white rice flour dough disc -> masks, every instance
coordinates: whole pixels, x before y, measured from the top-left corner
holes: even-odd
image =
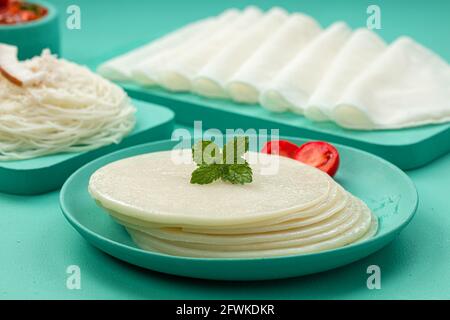
[[[351,211],[358,215],[358,219],[350,226],[332,229],[329,234],[325,233],[302,238],[283,241],[239,246],[215,246],[200,244],[188,243],[180,241],[170,241],[157,238],[140,231],[130,229],[128,230],[134,241],[142,248],[146,250],[159,251],[168,254],[182,256],[217,258],[256,258],[309,253],[322,251],[341,247],[364,239],[369,232],[372,237],[373,232],[376,228],[376,221],[371,214],[370,210],[359,200],[355,200],[355,206]]]
[[[389,46],[379,58],[362,74],[358,77],[346,91],[332,114],[333,119],[343,127],[359,129],[391,129],[445,122],[450,121],[450,68],[447,62],[429,50],[408,37],[401,37]]]
[[[252,165],[254,181],[250,184],[234,185],[218,181],[209,185],[198,185],[190,184],[190,176],[196,164],[175,164],[171,157],[171,150],[128,158],[107,165],[95,172],[90,179],[89,190],[92,196],[104,207],[128,217],[156,223],[178,226],[232,225],[262,221],[283,216],[313,207],[327,198],[333,182],[328,175],[315,168],[300,164],[299,162],[288,158],[264,154],[252,155],[260,159]],[[263,168],[280,165],[277,174],[261,174]]]
[[[330,119],[331,110],[336,106],[345,90],[351,83],[356,78],[367,69],[369,65],[377,59],[387,47],[386,43],[374,32],[364,28],[355,31],[335,59],[309,101],[305,111],[305,116],[316,121],[325,121]]]
[[[348,192],[347,192],[341,188],[334,188],[339,192],[333,192],[334,196],[311,208],[284,216],[278,218],[274,218],[256,223],[250,224],[242,224],[238,226],[231,227],[215,226],[210,226],[201,228],[191,227],[183,227],[182,230],[186,232],[214,234],[247,234],[285,230],[312,225],[325,220],[343,209],[347,204],[350,198]]]
[[[272,111],[285,111],[289,109],[301,115],[309,99],[328,70],[336,55],[351,35],[351,30],[344,22],[336,22],[328,28],[317,37],[289,63],[285,67],[263,92],[260,101],[261,105]]]
[[[214,246],[246,246],[251,244],[270,243],[302,238],[314,235],[321,235],[326,238],[337,232],[336,230],[344,230],[352,226],[359,218],[359,214],[352,200],[346,208],[328,219],[313,225],[286,230],[271,232],[264,232],[252,234],[216,235],[201,233],[184,232],[179,229],[170,228],[158,229],[147,229],[136,226],[124,224],[125,226],[148,234],[152,236],[163,240],[174,241],[207,245],[211,247]],[[281,245],[281,242],[276,245]]]
[[[230,9],[225,11],[218,16],[210,19],[208,24],[203,26],[196,32],[189,37],[183,39],[176,45],[166,49],[167,50],[161,50],[155,54],[148,57],[142,60],[131,68],[131,75],[132,79],[142,85],[150,86],[151,85],[159,84],[159,73],[167,68],[176,58],[200,44],[206,41],[214,34],[232,22],[240,16],[240,12],[235,9]]]
[[[236,35],[247,29],[257,22],[262,16],[262,11],[256,7],[250,6],[245,9],[240,16],[227,25],[225,25],[222,29],[211,35],[208,41],[203,41],[196,46],[179,55],[164,69],[160,73],[158,77],[161,85],[166,88],[172,91],[190,91],[192,86],[192,81],[203,67],[223,50],[225,44],[232,42],[236,37]]]
[[[317,22],[311,17],[297,13],[289,15],[289,18],[273,36],[268,39],[261,47],[237,72],[228,83],[226,87],[233,100],[243,103],[258,103],[260,91],[278,74],[278,72],[314,38],[321,32],[321,28]]]
[[[253,26],[245,31],[237,32],[234,41],[228,43],[226,47],[200,71],[193,83],[193,91],[203,96],[218,98],[227,98],[228,96],[225,90],[225,85],[239,69],[282,25],[288,19],[288,15],[285,10],[275,7],[270,10]]]
[[[213,18],[207,18],[189,24],[147,44],[143,46],[107,61],[102,64],[98,67],[97,72],[106,78],[113,80],[131,80],[131,69],[144,60],[149,58],[163,51],[177,46],[181,43],[192,37],[201,30],[209,27],[213,21]]]
[[[189,225],[184,224],[183,226],[177,225],[177,227],[187,232],[195,233],[218,234],[245,234],[265,232],[285,230],[311,225],[326,219],[343,209],[347,204],[350,197],[348,193],[334,183],[331,188],[328,197],[314,206],[297,212],[275,218],[271,218],[251,223],[244,223],[232,226],[214,225],[203,226]],[[173,228],[174,225],[161,224],[142,220],[127,216],[115,211],[108,209],[109,212],[118,223],[129,226],[136,229],[153,229],[169,227]]]

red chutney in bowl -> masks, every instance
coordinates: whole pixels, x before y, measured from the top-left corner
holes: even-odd
[[[11,25],[27,23],[33,21],[37,20],[47,15],[48,9],[44,7],[37,4],[30,3],[19,0],[0,0],[0,25]]]

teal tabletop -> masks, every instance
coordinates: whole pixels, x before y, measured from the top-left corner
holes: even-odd
[[[242,283],[199,280],[166,275],[142,269],[114,259],[88,244],[66,221],[59,208],[58,191],[36,196],[17,196],[0,193],[0,299],[255,299],[450,299],[450,153],[424,167],[406,172],[416,185],[419,195],[419,208],[414,219],[395,241],[375,254],[345,267],[318,274],[291,279]],[[62,35],[62,56],[83,64],[94,65],[109,53],[134,47],[186,23],[222,11],[227,5],[242,7],[252,2],[243,0],[227,1],[145,1],[133,0],[121,1],[53,0],[59,10]],[[388,42],[405,33],[431,48],[445,59],[450,61],[450,1],[396,1],[376,1],[381,10],[382,28],[379,32]],[[288,0],[275,3],[293,11],[302,11],[314,16],[325,26],[338,19],[346,20],[352,27],[365,26],[368,15],[366,11],[372,1],[338,1]],[[78,5],[81,11],[81,29],[67,29],[66,21],[71,11],[66,9],[71,5]],[[367,287],[368,269],[372,265],[380,266],[381,273],[381,288],[372,290]],[[73,288],[67,284],[75,265],[80,273],[80,288]],[[268,0],[255,3],[264,8],[270,7],[276,2]]]

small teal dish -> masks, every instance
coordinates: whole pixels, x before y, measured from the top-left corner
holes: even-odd
[[[309,254],[264,258],[228,259],[179,257],[140,249],[133,242],[123,227],[115,222],[104,210],[98,207],[87,191],[90,176],[98,169],[109,163],[125,158],[147,153],[173,149],[180,141],[162,141],[129,148],[102,157],[82,167],[67,180],[60,193],[60,204],[62,212],[71,225],[91,244],[110,255],[134,265],[164,273],[195,278],[222,280],[264,280],[286,278],[321,272],[345,265],[365,257],[382,248],[395,239],[404,227],[411,221],[417,208],[418,200],[416,188],[406,174],[394,165],[374,155],[346,146],[336,145],[341,157],[341,166],[335,178],[343,187],[367,203],[379,220],[379,230],[373,238],[337,249]],[[299,145],[307,141],[303,139],[285,138]]]
[[[44,48],[49,48],[53,54],[60,54],[60,34],[58,16],[58,11],[53,5],[47,2],[38,0],[28,1],[40,5],[48,9],[48,11],[46,15],[40,19],[30,22],[12,25],[0,25],[0,42],[10,44],[18,47],[18,56],[19,60],[28,59],[40,54]]]
[[[0,192],[22,195],[33,195],[40,194],[60,188],[69,176],[80,167],[93,160],[106,154],[129,147],[150,142],[169,138],[174,128],[174,113],[170,110],[164,107],[136,100],[132,101],[137,110],[136,115],[136,124],[132,132],[125,137],[120,143],[107,145],[94,150],[76,153],[62,153],[43,156],[31,159],[12,161],[0,161]]]

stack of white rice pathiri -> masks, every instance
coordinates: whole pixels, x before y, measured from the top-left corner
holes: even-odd
[[[373,32],[364,28],[353,31],[343,22],[337,22],[324,29],[311,17],[298,13],[290,13],[275,7],[265,13],[253,6],[242,10],[230,9],[217,16],[195,22],[137,49],[106,62],[99,67],[99,72],[110,79],[133,81],[145,86],[158,85],[172,91],[190,91],[212,98],[230,99],[242,103],[257,103],[274,112],[292,111],[316,121],[333,121],[346,128],[363,129],[381,129],[400,128],[450,121],[450,68],[446,61],[410,38],[401,37],[388,46],[384,41]]]
[[[101,207],[107,210],[114,219],[126,228],[137,245],[144,249],[180,256],[223,258],[233,257],[238,258],[279,256],[317,252],[344,246],[372,237],[377,231],[377,219],[362,201],[345,190],[324,172],[291,159],[273,155],[249,153],[259,161],[253,161],[253,182],[245,185],[235,185],[218,181],[208,185],[189,184],[190,176],[196,166],[192,163],[174,164],[171,150],[137,156],[117,161],[100,168],[90,177],[89,192]],[[275,172],[266,168],[278,168]]]

